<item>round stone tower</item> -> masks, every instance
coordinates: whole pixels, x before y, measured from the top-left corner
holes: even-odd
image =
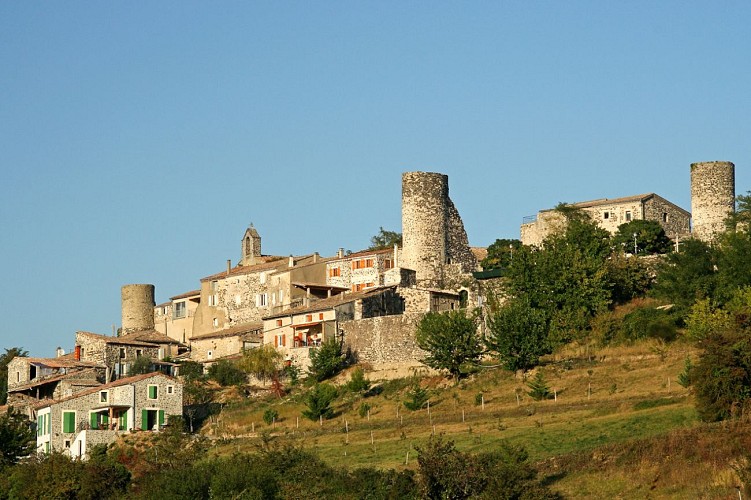
[[[121,291],[122,325],[122,335],[138,331],[154,329],[154,323],[155,289],[154,285],[148,284],[132,284],[122,286]]]
[[[402,175],[402,233],[403,238],[402,267],[416,271],[417,282],[422,286],[439,286],[442,281],[442,269],[447,260],[447,220],[449,204],[448,176],[443,174],[420,172],[407,172]]]
[[[724,222],[727,216],[734,212],[735,204],[735,165],[731,162],[719,161],[691,163],[691,192],[692,232],[693,236],[702,241],[711,241],[719,234],[725,230]]]

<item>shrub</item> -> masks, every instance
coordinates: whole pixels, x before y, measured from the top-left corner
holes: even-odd
[[[366,417],[370,411],[371,407],[368,403],[363,403],[359,406],[358,411],[358,415],[362,418]]]
[[[361,393],[367,391],[370,386],[370,381],[364,377],[364,371],[361,367],[357,367],[352,373],[349,381],[346,386],[349,391],[357,393]]]
[[[533,379],[527,384],[530,390],[528,393],[531,397],[537,401],[550,398],[551,394],[550,389],[544,376],[541,371],[537,371]]]
[[[404,406],[411,411],[415,411],[421,409],[427,402],[429,398],[428,391],[419,385],[419,381],[415,381],[410,389],[406,394],[408,399],[403,402]]]
[[[227,360],[221,360],[211,365],[208,371],[209,378],[216,381],[222,386],[240,385],[246,382],[246,375],[244,371],[240,369],[237,365]]]
[[[264,422],[268,425],[270,425],[277,420],[279,415],[277,410],[276,410],[272,408],[269,408],[264,411],[263,418]]]

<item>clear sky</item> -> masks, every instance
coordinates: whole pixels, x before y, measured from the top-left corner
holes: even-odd
[[[120,321],[120,286],[129,283],[154,283],[158,302],[199,287],[199,279],[238,261],[243,230],[252,222],[263,237],[263,253],[283,255],[365,248],[380,226],[400,231],[400,178],[403,171],[420,170],[448,173],[451,197],[461,213],[472,246],[486,246],[501,237],[518,238],[522,218],[559,203],[655,192],[690,211],[689,163],[724,159],[736,163],[736,192],[751,190],[748,168],[751,158],[751,3],[666,1],[318,2],[35,2],[6,0],[0,3],[0,252],[6,284],[0,288],[0,347],[23,346],[36,356],[53,356],[56,345],[71,350],[77,329],[109,334]]]

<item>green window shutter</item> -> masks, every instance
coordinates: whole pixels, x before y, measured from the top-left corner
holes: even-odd
[[[90,416],[90,425],[92,429],[98,429],[98,421],[97,414],[95,413],[91,413]]]
[[[106,427],[109,423],[109,415],[107,414],[103,414],[102,416],[102,420],[101,420],[104,427],[106,428]]]
[[[148,395],[149,399],[157,399],[157,386],[149,386],[148,389]]]
[[[63,433],[73,433],[75,430],[75,412],[63,412]]]
[[[160,426],[163,426],[165,421],[165,415],[164,410],[159,410],[158,413],[158,421]]]
[[[46,435],[50,435],[51,433],[51,414],[46,414],[45,417],[46,431]]]
[[[144,430],[148,430],[148,410],[144,409],[142,409],[142,416],[141,429]]]
[[[119,420],[120,424],[119,429],[122,430],[127,430],[127,410],[120,415]]]

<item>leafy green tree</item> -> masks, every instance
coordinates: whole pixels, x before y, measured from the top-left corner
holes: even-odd
[[[730,231],[743,230],[747,231],[751,226],[751,190],[745,195],[738,195],[736,198],[735,211],[729,215],[725,221],[727,229]]]
[[[245,372],[238,367],[237,364],[227,360],[219,360],[210,366],[208,373],[209,378],[216,381],[222,386],[240,385],[247,382],[247,378]]]
[[[338,340],[332,337],[326,340],[317,348],[311,349],[310,356],[310,362],[309,373],[318,383],[334,376],[340,372],[344,366],[344,356],[341,344]]]
[[[379,233],[371,237],[371,245],[368,250],[375,250],[391,248],[396,244],[401,245],[402,243],[402,233],[386,230],[380,226]]]
[[[693,340],[703,340],[713,333],[725,331],[731,327],[732,321],[730,314],[726,311],[720,308],[712,307],[710,298],[700,298],[691,307],[685,321],[686,324],[685,333],[687,337]]]
[[[464,308],[440,313],[427,313],[421,319],[417,327],[416,336],[416,341],[419,347],[428,352],[428,356],[422,361],[427,365],[433,368],[446,370],[454,377],[458,378],[465,373],[467,365],[473,365],[478,363],[484,351],[481,339],[477,332],[477,315],[473,313],[468,314]]]
[[[716,252],[706,243],[696,239],[690,239],[680,244],[679,251],[668,254],[664,262],[658,267],[656,280],[652,291],[655,296],[675,304],[682,309],[686,310],[697,300],[702,298],[713,297],[716,286],[715,264]]]
[[[36,443],[36,438],[31,428],[31,424],[25,416],[15,412],[11,407],[6,414],[0,416],[0,470],[4,467],[17,463],[19,459],[28,456],[34,451]]]
[[[0,406],[5,405],[7,401],[7,395],[8,365],[14,357],[28,357],[28,352],[19,347],[14,347],[9,349],[7,347],[4,354],[0,355]]]
[[[746,331],[731,331],[711,335],[700,343],[704,350],[697,363],[690,373],[696,396],[695,402],[700,418],[705,421],[716,421],[728,419],[735,414],[739,415],[749,402],[751,395],[751,339]]]
[[[156,371],[153,364],[151,359],[147,356],[138,356],[135,360],[131,365],[129,370],[128,375],[131,376],[150,373]]]
[[[717,287],[714,293],[716,303],[723,304],[731,299],[737,289],[743,287],[751,285],[751,234],[747,231],[740,231],[736,232],[726,232],[718,238],[715,250],[716,281]]]
[[[180,361],[179,371],[180,375],[184,380],[189,381],[201,380],[205,378],[203,364],[193,361]]]
[[[489,320],[489,332],[486,338],[486,344],[491,351],[497,354],[505,368],[511,370],[527,370],[537,365],[541,356],[550,352],[550,347],[547,336],[548,332],[548,319],[544,310],[531,307],[526,297],[522,297],[511,300],[497,311]]]
[[[317,384],[310,390],[305,399],[307,409],[302,412],[303,416],[315,421],[322,417],[327,420],[332,417],[334,412],[331,405],[338,395],[337,389],[333,385],[322,383],[324,384]]]
[[[485,270],[506,268],[510,265],[513,258],[513,253],[517,251],[521,246],[520,240],[516,239],[496,239],[496,241],[487,247],[487,256],[481,261],[481,265]]]
[[[356,393],[362,393],[368,390],[370,386],[370,380],[365,378],[364,371],[361,367],[356,367],[353,371],[350,377],[350,379],[346,386],[349,391]]]
[[[619,226],[617,231],[613,236],[612,240],[616,248],[626,253],[634,253],[634,244],[635,240],[634,235],[636,235],[636,255],[649,255],[669,253],[672,249],[672,241],[667,237],[663,228],[658,222],[650,220],[633,220]]]
[[[242,370],[253,375],[264,382],[278,375],[281,368],[282,354],[270,344],[266,344],[258,348],[245,350],[243,356],[238,365]]]
[[[550,398],[551,395],[550,388],[544,375],[541,371],[537,371],[532,379],[528,383],[529,392],[528,393],[533,399],[537,401]]]
[[[616,251],[605,263],[606,280],[612,284],[612,302],[615,304],[623,304],[635,298],[645,296],[652,286],[654,281],[651,270],[645,265],[642,259],[629,258]]]

